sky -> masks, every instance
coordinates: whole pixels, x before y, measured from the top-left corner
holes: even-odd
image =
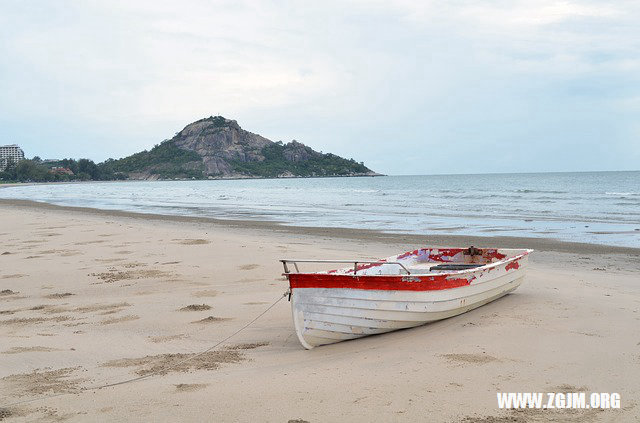
[[[373,1],[118,1],[61,1],[0,0],[0,144],[19,144],[30,158],[88,157],[96,161],[127,156],[168,139],[190,122],[216,114],[237,120],[243,128],[276,141],[298,140],[318,150],[362,161],[373,170],[387,174],[424,174],[621,170],[640,170],[640,3],[633,1]]]

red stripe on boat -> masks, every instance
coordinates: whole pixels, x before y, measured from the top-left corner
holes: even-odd
[[[507,257],[505,254],[499,253],[497,249],[483,249],[483,257],[489,261],[493,259],[501,260]]]
[[[449,275],[421,276],[362,276],[354,277],[350,275],[322,274],[300,274],[292,273],[288,275],[290,284],[290,288],[337,288],[371,290],[427,291],[432,290],[439,290],[455,288],[469,285],[473,277],[468,278],[456,278]]]
[[[506,271],[508,271],[512,269],[519,269],[520,266],[518,260],[514,260],[514,261],[507,264],[505,268]]]

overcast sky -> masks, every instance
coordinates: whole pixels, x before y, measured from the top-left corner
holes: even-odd
[[[323,2],[253,1],[54,1],[0,0],[0,144],[18,143],[30,158],[88,157],[97,161],[129,155],[169,138],[193,120],[219,114],[238,121],[243,128],[275,141],[296,139],[316,149],[353,158],[384,174],[412,174],[606,170],[640,170],[640,3],[632,1],[511,1],[367,1]]]

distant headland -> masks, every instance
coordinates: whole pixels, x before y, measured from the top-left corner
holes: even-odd
[[[319,152],[295,140],[288,143],[276,142],[242,129],[236,121],[219,116],[212,116],[189,124],[172,138],[164,141],[150,149],[119,159],[110,159],[97,164],[87,159],[42,160],[37,157],[8,164],[0,176],[1,181],[46,181],[103,180],[218,179],[319,177],[362,176],[379,176],[361,162],[343,158],[334,154]]]

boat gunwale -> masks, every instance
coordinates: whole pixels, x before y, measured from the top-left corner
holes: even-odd
[[[311,272],[294,272],[282,273],[283,276],[298,275],[323,275],[346,276],[361,278],[396,277],[400,276],[411,277],[426,277],[456,275],[455,276],[473,273],[490,269],[518,260],[528,255],[534,251],[533,249],[524,249],[523,252],[511,257],[506,257],[495,262],[484,264],[480,266],[468,269],[448,271],[449,272],[424,273],[416,274],[412,273],[404,275],[400,274],[397,275],[391,274],[371,275],[363,274],[336,273],[342,270],[347,270],[351,271],[354,269],[347,267],[325,271]],[[388,262],[385,260],[395,258],[397,261],[397,257],[403,254],[412,253],[411,251],[385,258],[375,263],[378,265],[393,264],[392,262]],[[295,258],[290,260],[282,260],[280,261],[296,262]],[[442,247],[452,249],[457,247]],[[439,248],[431,248],[431,250],[436,250]],[[371,261],[363,260],[363,263]],[[358,260],[353,261],[358,263]]]

